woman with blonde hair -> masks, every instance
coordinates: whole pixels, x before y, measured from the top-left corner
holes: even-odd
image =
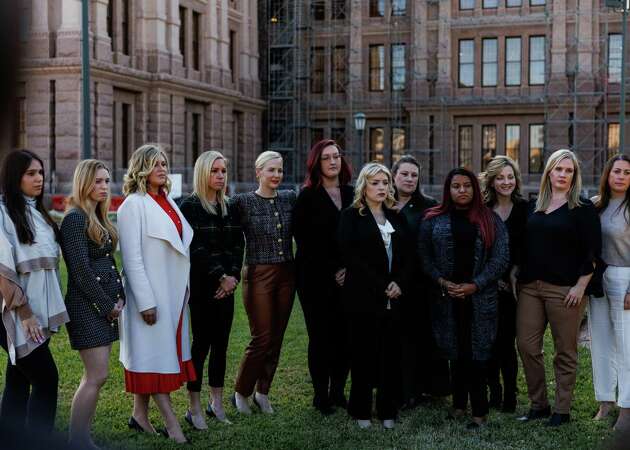
[[[272,414],[273,410],[268,398],[269,392],[279,360],[284,335],[292,309],[295,291],[295,271],[292,245],[293,237],[293,209],[296,199],[296,192],[287,190],[278,190],[283,178],[283,160],[279,152],[265,151],[256,158],[255,168],[259,186],[256,191],[233,196],[233,202],[246,238],[245,249],[245,265],[242,276],[243,286],[243,301],[249,321],[251,340],[241,361],[232,402],[240,414],[252,414],[248,399],[253,394],[253,402],[263,413]]]
[[[61,227],[61,246],[68,270],[68,284],[66,296],[66,305],[70,319],[67,328],[72,349],[78,350],[84,366],[84,374],[72,401],[70,427],[70,442],[88,448],[96,448],[90,437],[90,430],[100,391],[107,379],[112,342],[118,340],[118,328],[117,319],[124,305],[124,293],[114,257],[114,251],[117,245],[118,235],[108,216],[110,200],[110,176],[108,167],[101,161],[91,159],[81,161],[77,166],[74,173],[72,193]]]
[[[570,421],[570,410],[577,369],[577,337],[583,309],[586,300],[585,291],[594,271],[595,261],[601,250],[601,230],[599,217],[595,208],[589,200],[580,197],[581,185],[580,164],[572,151],[562,149],[553,153],[548,159],[540,183],[539,193],[533,213],[529,215],[525,229],[525,236],[518,276],[520,290],[517,308],[517,343],[523,364],[531,407],[529,413],[520,419],[526,421],[550,416],[551,412],[547,397],[547,387],[543,354],[543,341],[547,323],[550,324],[555,350],[554,365],[556,388],[554,411],[546,425],[557,426]]]
[[[349,320],[352,382],[347,412],[356,420],[360,429],[371,426],[373,386],[377,389],[376,405],[377,415],[387,430],[394,427],[399,402],[400,370],[400,298],[407,289],[412,268],[412,255],[404,218],[393,209],[395,204],[392,176],[386,167],[378,163],[368,163],[362,169],[357,180],[354,200],[351,206],[342,212],[338,232],[342,261],[346,271],[342,294],[344,305]]]
[[[498,323],[497,334],[491,358],[488,364],[488,386],[490,390],[489,407],[502,408],[502,412],[513,413],[516,408],[518,362],[515,344],[516,334],[516,287],[515,268],[518,264],[528,210],[527,202],[521,197],[521,178],[518,164],[509,157],[500,155],[489,161],[485,172],[480,174],[484,203],[498,215],[506,226],[509,240],[510,260],[509,266],[498,283]],[[503,386],[500,380],[502,374]]]
[[[206,151],[199,156],[195,164],[193,181],[194,193],[181,202],[181,212],[195,231],[190,249],[191,257],[191,292],[189,304],[193,339],[191,352],[197,379],[187,383],[190,406],[185,418],[195,429],[207,429],[202,413],[200,395],[205,361],[210,351],[208,366],[208,381],[210,388],[210,396],[206,410],[207,416],[216,417],[220,422],[228,423],[223,406],[223,391],[228,343],[234,312],[234,292],[239,282],[243,256],[244,239],[240,223],[232,205],[226,196],[227,176],[227,160],[219,151]]]
[[[130,428],[140,432],[156,433],[148,418],[149,401],[152,396],[167,426],[163,434],[179,443],[187,442],[172,408],[169,393],[180,388],[182,384],[195,379],[195,372],[191,358],[187,309],[190,271],[189,247],[193,237],[192,229],[173,200],[169,198],[168,158],[157,144],[146,144],[137,149],[131,157],[123,188],[126,198],[118,210],[118,221],[122,261],[124,270],[127,305],[120,317],[121,339],[120,359],[124,367],[126,390],[134,394],[134,409],[128,424]]]

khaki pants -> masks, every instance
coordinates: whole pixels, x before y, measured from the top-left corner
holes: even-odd
[[[248,398],[255,390],[261,394],[268,394],[279,360],[283,338],[289,319],[294,301],[295,285],[294,264],[289,262],[276,264],[247,266],[243,271],[243,300],[249,322],[251,339],[241,363],[236,382],[235,391]]]
[[[577,342],[579,327],[587,297],[584,297],[578,307],[567,308],[564,304],[564,298],[570,290],[570,286],[559,286],[538,280],[521,286],[517,308],[517,342],[520,355],[522,360],[532,409],[539,410],[549,406],[547,395],[543,349],[543,341],[547,323],[550,325],[555,348],[554,369],[556,384],[556,394],[554,412],[567,415],[570,410],[578,363]]]

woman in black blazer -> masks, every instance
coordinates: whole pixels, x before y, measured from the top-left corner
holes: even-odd
[[[372,408],[372,388],[377,387],[376,407],[378,416],[385,428],[393,428],[399,399],[400,356],[399,321],[400,297],[406,288],[411,262],[404,218],[391,209],[395,203],[391,173],[385,166],[377,163],[368,163],[363,168],[358,178],[353,205],[342,212],[339,228],[339,237],[342,258],[346,271],[343,289],[343,302],[348,315],[350,334],[352,383],[348,408],[349,414],[355,418],[361,428],[369,428]]]
[[[341,150],[333,140],[322,140],[313,146],[308,156],[306,181],[297,199],[293,213],[294,236],[297,244],[296,262],[297,268],[297,288],[309,336],[308,355],[308,364],[314,390],[313,406],[325,415],[332,413],[334,406],[345,407],[347,403],[344,392],[349,369],[349,359],[347,353],[347,325],[341,302],[341,288],[344,280],[345,270],[341,261],[336,237],[341,211],[352,204],[354,190],[349,183],[351,179],[351,169],[341,154]]]
[[[73,182],[73,190],[68,209],[61,226],[61,246],[68,270],[68,286],[65,301],[70,320],[67,326],[71,347],[79,351],[85,370],[72,402],[70,425],[70,441],[80,447],[95,448],[90,436],[90,428],[96,409],[99,393],[108,376],[109,359],[113,342],[119,338],[117,319],[124,305],[124,292],[114,257],[118,235],[108,216],[110,197],[109,185],[110,181],[109,171],[103,162],[91,159],[82,161],[76,167]]]

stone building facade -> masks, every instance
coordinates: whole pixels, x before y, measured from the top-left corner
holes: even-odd
[[[607,156],[619,150],[619,94],[621,66],[621,14],[606,8],[602,0],[314,0],[305,14],[303,44],[310,54],[309,96],[303,100],[309,109],[311,141],[327,136],[340,140],[356,165],[375,159],[391,165],[404,152],[414,154],[422,161],[424,182],[438,189],[446,172],[457,165],[465,165],[477,172],[483,170],[486,161],[494,154],[509,154],[519,161],[525,184],[530,191],[537,189],[545,158],[557,148],[571,148],[578,153],[583,163],[585,183],[594,187]],[[353,117],[360,111],[367,118],[364,132],[356,131]]]
[[[113,170],[114,191],[119,191],[129,156],[140,145],[147,142],[157,142],[163,145],[169,155],[173,172],[182,174],[184,183],[192,183],[192,168],[197,154],[211,148],[221,149],[229,159],[232,180],[250,180],[254,157],[261,149],[261,125],[264,103],[261,99],[258,71],[257,0],[90,0],[91,97],[92,155],[107,162]],[[22,5],[21,28],[24,60],[18,92],[10,147],[34,149],[45,160],[51,192],[68,193],[73,170],[81,154],[82,129],[81,94],[81,0],[20,0]]]

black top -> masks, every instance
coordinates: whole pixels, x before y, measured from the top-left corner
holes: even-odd
[[[456,283],[470,283],[473,277],[475,248],[477,235],[477,226],[471,223],[467,215],[467,211],[463,210],[452,209],[450,214],[451,220],[451,229],[454,246],[454,269],[452,281]]]
[[[583,205],[569,210],[568,203],[548,214],[541,212],[533,212],[533,205],[530,206],[530,214],[525,229],[524,245],[522,249],[522,261],[518,280],[523,283],[539,280],[560,286],[574,286],[581,276],[591,274],[593,270],[593,263],[601,252],[601,228],[598,214],[593,204],[587,199],[581,199]]]
[[[528,210],[529,212],[528,202],[524,200],[514,201],[509,217],[504,221],[509,237],[510,259],[510,264],[504,275],[503,280],[506,282],[510,282],[509,275],[514,265],[519,266],[521,262],[521,257],[525,228],[528,217]]]
[[[213,298],[221,279],[223,274],[240,279],[243,256],[244,239],[239,220],[231,203],[227,204],[228,214],[224,217],[219,214],[211,214],[204,209],[198,197],[194,194],[182,200],[180,208],[181,212],[194,230],[194,235],[190,247],[191,271],[191,302],[200,297]]]
[[[414,194],[400,211],[401,214],[405,217],[410,235],[414,240],[415,243],[419,235],[421,221],[427,209],[435,206],[439,203],[435,199],[416,193]]]
[[[348,312],[382,312],[386,310],[387,301],[385,290],[391,281],[396,281],[404,296],[407,292],[412,266],[412,246],[406,234],[406,225],[403,218],[395,211],[384,208],[385,216],[395,230],[392,234],[392,262],[390,271],[388,256],[377,223],[369,210],[364,211],[364,215],[360,214],[357,208],[349,207],[342,212],[339,227],[339,240],[343,264],[346,269],[345,281],[343,287],[344,306]],[[399,302],[395,300],[390,302],[393,310],[399,308]]]
[[[337,240],[337,230],[341,213],[325,189],[325,187],[306,187],[302,189],[297,198],[293,212],[293,221],[294,237],[297,245],[296,258],[297,268],[301,278],[307,277],[321,280],[322,276],[334,282],[334,274],[343,267]],[[350,206],[353,200],[354,192],[352,185],[340,186],[342,210]]]

